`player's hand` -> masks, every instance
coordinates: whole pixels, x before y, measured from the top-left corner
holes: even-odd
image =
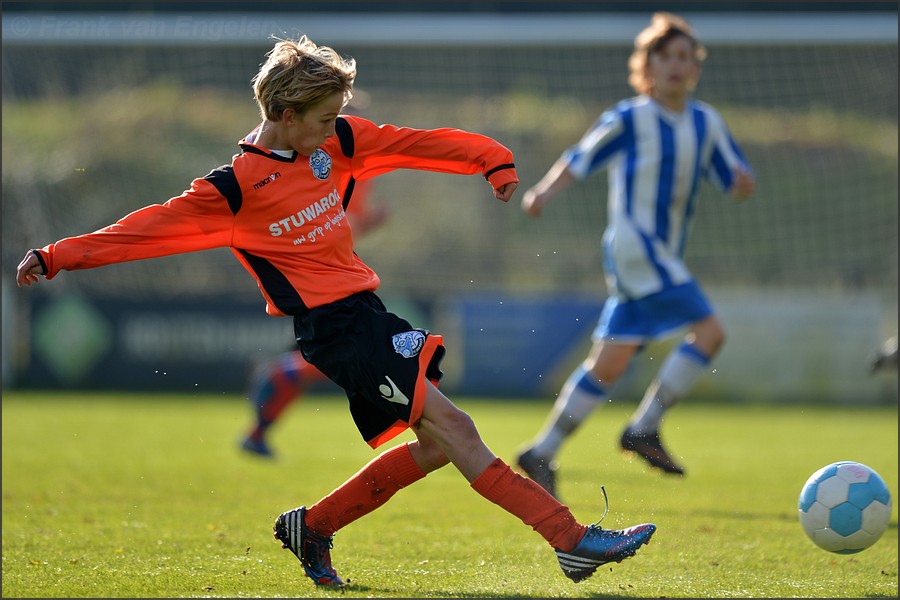
[[[544,207],[550,200],[552,195],[547,192],[538,192],[535,186],[526,191],[523,197],[521,205],[523,211],[532,217],[539,217]]]
[[[734,181],[731,188],[731,194],[735,199],[739,201],[747,199],[755,193],[755,180],[752,174],[747,171],[740,169],[736,169],[734,176]]]
[[[23,285],[30,286],[40,280],[39,276],[44,274],[43,268],[35,253],[29,250],[18,266],[17,270],[16,281],[19,288]]]
[[[511,182],[501,186],[498,188],[494,189],[494,194],[495,198],[504,202],[507,202],[513,195],[518,186],[518,182]]]

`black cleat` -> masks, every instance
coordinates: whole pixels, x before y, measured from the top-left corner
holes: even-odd
[[[325,537],[314,533],[307,528],[304,521],[306,507],[302,507],[283,513],[277,518],[274,528],[274,537],[281,542],[283,548],[290,549],[301,562],[307,576],[311,578],[317,586],[342,587],[346,584],[337,574],[331,563],[330,550],[333,544],[333,536]]]
[[[556,475],[557,465],[556,461],[550,461],[536,456],[531,448],[518,455],[516,460],[518,465],[527,476],[537,483],[549,493],[553,496],[558,499],[556,491]]]
[[[667,473],[684,475],[684,469],[676,463],[662,446],[658,431],[651,434],[637,434],[626,428],[620,439],[620,445],[623,450],[637,453],[645,459],[651,466],[661,469]]]

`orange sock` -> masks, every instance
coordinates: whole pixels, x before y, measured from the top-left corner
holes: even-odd
[[[383,452],[343,484],[307,510],[305,520],[306,524],[313,532],[327,537],[345,526],[375,509],[392,497],[397,491],[423,478],[425,474],[414,461],[406,443]]]
[[[472,482],[471,487],[484,497],[522,520],[545,538],[552,547],[565,551],[570,551],[579,543],[587,530],[586,526],[579,524],[566,506],[562,504],[535,482],[516,473],[501,459],[497,458]]]

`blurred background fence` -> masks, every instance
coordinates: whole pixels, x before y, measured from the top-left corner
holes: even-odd
[[[3,387],[240,390],[250,364],[289,347],[293,335],[290,321],[265,317],[257,288],[226,249],[61,275],[50,284],[16,291],[13,271],[25,250],[107,225],[128,212],[179,194],[194,179],[231,160],[239,139],[259,122],[249,83],[276,37],[308,36],[358,60],[358,84],[372,99],[366,115],[374,121],[425,128],[451,126],[493,135],[513,150],[522,182],[511,206],[494,201],[482,178],[405,171],[378,178],[372,201],[389,207],[391,220],[358,242],[358,253],[382,276],[382,294],[389,305],[415,323],[443,334],[448,346],[446,389],[454,393],[550,396],[583,353],[604,297],[599,239],[606,222],[606,175],[599,175],[567,192],[536,221],[517,208],[522,191],[536,182],[564,149],[576,141],[602,110],[630,94],[626,65],[635,34],[648,23],[652,10],[533,13],[428,13],[81,12],[13,11],[6,5],[2,36]],[[869,403],[896,402],[897,374],[869,375],[865,366],[882,339],[897,332],[898,247],[897,11],[833,12],[684,12],[710,52],[695,96],[718,107],[753,165],[759,182],[756,198],[738,205],[708,184],[702,192],[687,257],[724,319],[730,342],[696,395],[731,400],[810,400]],[[666,344],[647,353],[620,385],[622,396],[637,396]]]

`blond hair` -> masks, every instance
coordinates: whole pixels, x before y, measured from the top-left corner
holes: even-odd
[[[298,40],[278,40],[252,82],[256,101],[263,119],[277,122],[285,109],[291,108],[302,114],[313,105],[336,93],[343,93],[345,104],[352,98],[354,81],[356,76],[356,63],[354,59],[342,57],[330,47],[318,46],[304,35]]]
[[[674,14],[663,12],[659,12],[652,15],[651,24],[637,35],[634,42],[635,48],[629,59],[628,63],[630,72],[628,81],[632,88],[639,94],[645,94],[651,92],[653,84],[647,73],[650,55],[661,50],[669,41],[678,36],[685,36],[692,45],[694,58],[699,65],[706,57],[706,50],[696,37],[692,28],[686,20]]]

